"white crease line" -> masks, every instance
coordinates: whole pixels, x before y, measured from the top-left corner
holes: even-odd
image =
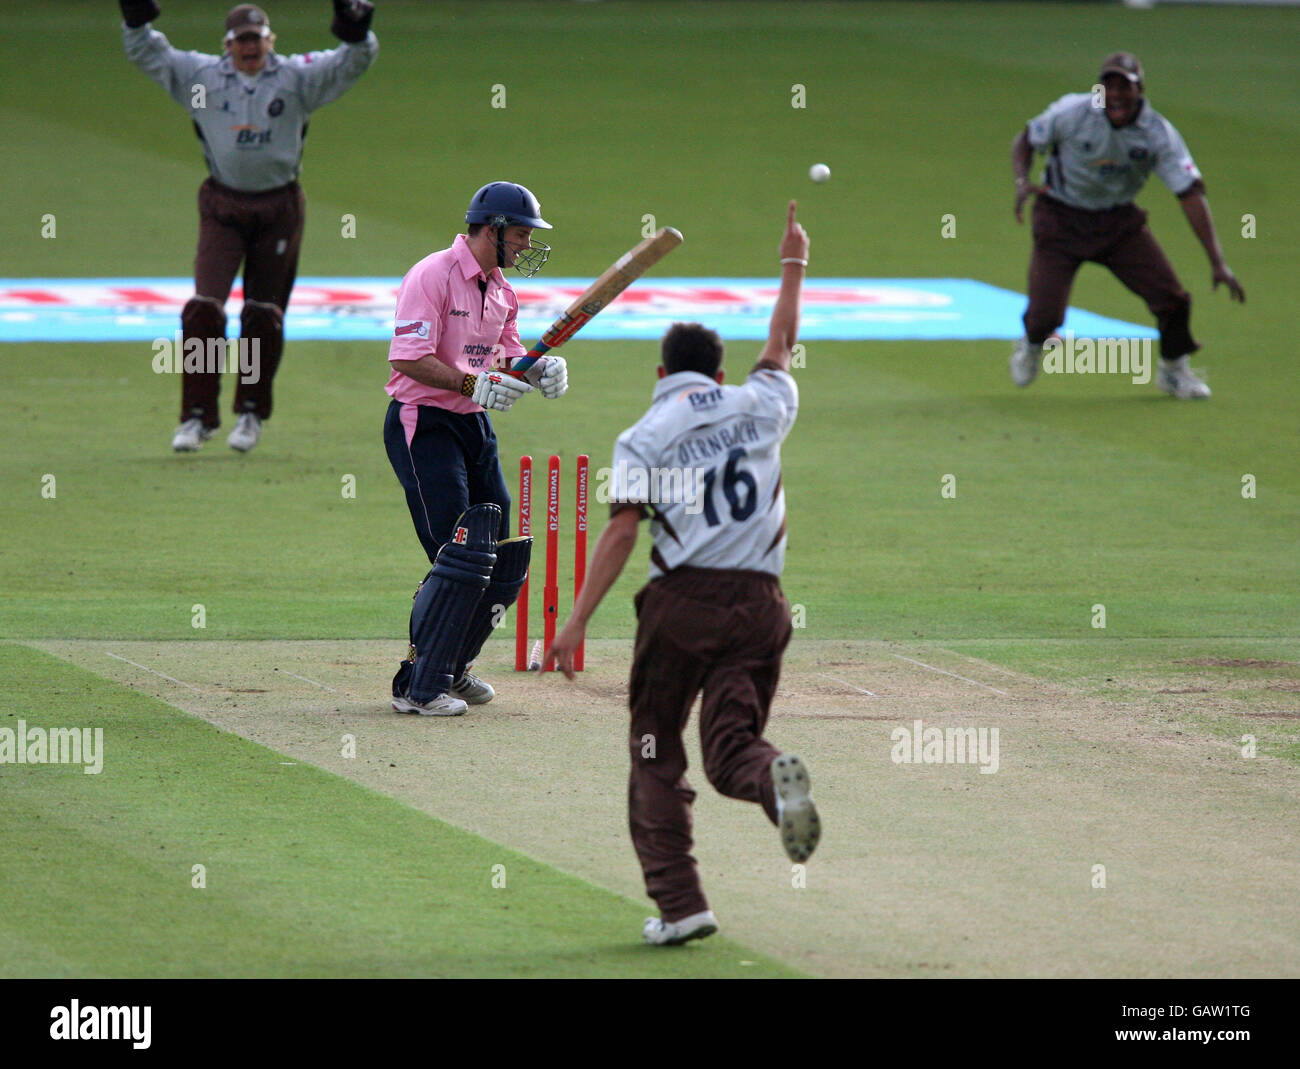
[[[104,651],[107,655],[181,686],[186,687],[198,693],[203,693],[199,688],[147,667],[108,651]]]
[[[952,677],[977,686],[983,687],[1001,695],[1009,696],[1007,692],[975,680],[938,668],[899,654],[891,653],[890,655],[927,669]]]
[[[969,661],[982,666],[987,669],[1019,679],[1020,674],[1004,668],[991,662],[970,656],[961,652],[942,647],[933,647],[940,651]]]
[[[879,697],[875,693],[838,678],[825,673],[817,673],[821,676],[841,684],[861,693],[873,697]]]
[[[332,693],[337,693],[335,689],[310,679],[281,668],[277,668],[276,670],[292,677],[309,683]]]

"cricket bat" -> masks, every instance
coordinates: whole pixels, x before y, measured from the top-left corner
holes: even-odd
[[[510,373],[518,377],[548,351],[563,344],[646,271],[684,241],[682,234],[674,228],[665,226],[624,254],[584,291],[551,326],[525,356],[514,360]]]

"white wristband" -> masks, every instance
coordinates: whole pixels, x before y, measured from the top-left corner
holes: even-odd
[[[781,258],[781,264],[798,264],[804,267],[808,264],[808,260],[795,257]]]

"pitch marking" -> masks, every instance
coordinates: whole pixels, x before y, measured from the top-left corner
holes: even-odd
[[[199,688],[147,667],[108,651],[104,651],[106,655],[122,661],[150,673],[158,676],[178,685],[191,689],[197,693],[202,693],[201,689]]]
[[[975,680],[938,668],[899,654],[891,653],[890,655],[916,665],[987,689],[1003,696],[1009,696],[1007,692]]]
[[[830,675],[826,673],[818,673],[819,676],[826,678],[841,684],[861,693],[873,697],[878,697],[880,696],[871,691],[857,686],[849,682]]]
[[[944,647],[934,647],[940,651],[964,659],[993,671],[1009,676],[1016,679],[1020,678],[1020,673],[1002,667],[993,663]]]
[[[332,693],[338,693],[335,689],[331,687],[281,668],[277,668],[276,670],[292,677],[309,683]]]

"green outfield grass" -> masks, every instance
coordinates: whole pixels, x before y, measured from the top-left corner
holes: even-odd
[[[76,765],[0,765],[9,860],[0,870],[6,917],[0,927],[0,976],[415,976],[793,976],[794,971],[719,939],[701,945],[699,953],[657,953],[639,944],[640,906],[335,776],[220,731],[199,719],[30,649],[0,644],[0,726],[61,727],[72,723],[103,728],[103,770],[92,776]]]
[[[1006,381],[1003,343],[813,343],[800,376],[804,410],[786,451],[792,539],[787,583],[817,635],[1072,635],[1087,624],[1092,603],[1111,604],[1111,635],[1293,634],[1297,496],[1295,376],[1287,374],[1285,307],[1300,218],[1274,174],[1294,136],[1276,102],[1300,99],[1284,60],[1300,40],[1296,14],[1020,5],[536,4],[384,5],[380,62],[357,88],[314,120],[304,170],[311,219],[302,271],[398,273],[454,233],[467,189],[501,172],[527,179],[556,223],[553,271],[596,274],[649,212],[688,234],[673,273],[751,274],[770,267],[782,200],[799,195],[819,274],[972,276],[1015,288],[1024,272],[1028,237],[1010,221],[1006,147],[1022,121],[1055,96],[1087,84],[1098,55],[1121,41],[1144,56],[1152,100],[1178,123],[1205,171],[1229,256],[1249,290],[1244,309],[1207,293],[1205,261],[1171,197],[1157,184],[1144,195],[1158,233],[1191,287],[1215,396],[1210,406],[1177,405],[1124,381],[1045,379],[1023,394]],[[399,635],[405,593],[424,568],[381,444],[383,344],[291,343],[264,445],[245,463],[217,444],[195,459],[167,455],[177,384],[151,374],[147,345],[5,346],[6,420],[15,437],[0,463],[13,510],[11,549],[0,564],[5,636],[206,637],[190,628],[191,605],[208,609],[207,637]],[[77,74],[0,110],[8,145],[5,177],[22,209],[0,217],[7,275],[184,274],[191,260],[200,153],[181,112],[122,58],[113,19],[87,3],[46,19],[51,40],[79,57]],[[573,342],[573,392],[554,408],[535,400],[496,422],[508,469],[522,452],[608,459],[614,436],[642,410],[652,381],[653,345]],[[532,76],[470,72],[465,41],[506,16],[528,32],[534,54],[566,57]],[[1101,271],[1084,269],[1075,296],[1091,309],[1145,321],[1139,302]],[[284,4],[275,15],[282,49],[326,44],[319,5]],[[185,46],[204,45],[209,6],[172,2],[159,25]],[[597,621],[597,634],[627,634],[631,613],[621,595]],[[21,82],[36,58],[5,34],[0,55]],[[803,178],[808,160],[833,161],[833,182],[817,188]],[[48,209],[61,219],[58,239],[43,242],[32,220]],[[341,240],[334,222],[344,210],[358,214],[358,239]],[[1242,240],[1233,219],[1255,212],[1260,237]],[[735,345],[731,372],[742,374],[757,345]],[[958,239],[939,238],[939,215],[957,214]],[[507,85],[507,109],[490,108],[489,86]],[[957,476],[958,498],[940,500],[941,475]],[[808,108],[789,107],[794,82],[808,86]],[[357,500],[341,499],[342,475],[358,476]],[[58,479],[55,501],[38,495],[44,473]],[[1258,479],[1258,499],[1240,498],[1245,473]],[[600,34],[599,56],[571,34]],[[1014,77],[989,78],[1014,53]]]
[[[1227,256],[1249,294],[1244,308],[1209,290],[1208,264],[1173,197],[1154,180],[1139,200],[1194,300],[1193,321],[1214,399],[1181,404],[1121,378],[1045,377],[1023,392],[1008,382],[1006,342],[811,342],[798,372],[802,412],[784,453],[790,536],[785,588],[807,623],[799,638],[952,641],[971,654],[1104,697],[1099,667],[1115,659],[1127,688],[1158,677],[1170,649],[1118,640],[1178,640],[1173,658],[1295,658],[1300,502],[1291,294],[1300,270],[1300,209],[1292,196],[1300,16],[1295,11],[976,3],[385,3],[378,14],[379,62],[354,90],[313,118],[302,179],[309,205],[302,275],[398,274],[457,233],[467,197],[484,181],[510,176],[532,187],[553,224],[551,273],[591,277],[638,236],[645,213],[687,235],[667,273],[689,276],[774,274],[784,203],[793,196],[813,237],[811,275],[969,277],[1021,289],[1030,239],[1011,217],[1010,140],[1055,97],[1090,86],[1102,55],[1126,47],[1144,60],[1150,101],[1180,128],[1202,170]],[[518,856],[509,891],[491,898],[485,872],[507,850],[240,740],[156,702],[5,646],[5,713],[32,722],[79,722],[70,710],[102,709],[131,756],[102,777],[1,767],[0,808],[22,865],[0,867],[9,908],[0,929],[3,969],[22,974],[640,974],[752,974],[729,944],[649,967],[625,944],[632,905]],[[149,344],[1,345],[0,639],[387,639],[404,646],[410,593],[427,568],[383,448],[385,345],[289,341],[263,443],[248,457],[231,453],[220,436],[194,457],[169,452],[180,384],[151,372]],[[192,263],[202,156],[185,114],[123,58],[114,4],[75,0],[2,13],[0,277],[187,275]],[[615,436],[645,409],[654,380],[655,344],[579,341],[569,344],[571,392],[559,403],[531,397],[494,421],[511,485],[520,453],[565,458],[564,528],[571,535],[573,457],[607,465]],[[286,0],[269,8],[282,52],[328,47],[329,4]],[[165,0],[160,27],[181,47],[214,50],[227,4]],[[645,538],[591,628],[597,639],[632,636],[631,596],[646,574]],[[1075,304],[1145,324],[1141,302],[1095,266],[1080,273]],[[760,346],[737,342],[727,357],[732,379],[744,375]],[[1244,721],[1210,717],[1192,727],[1231,740]],[[189,865],[209,864],[209,891],[189,889]],[[814,187],[805,174],[816,160],[833,166],[832,181]],[[530,964],[514,954],[524,929],[539,954]],[[339,236],[343,212],[357,216],[357,238]],[[192,937],[184,949],[162,936],[169,924]],[[57,216],[57,239],[39,237],[44,214]],[[944,214],[956,214],[957,238],[940,238]],[[451,915],[474,917],[463,931],[438,926]],[[491,108],[493,85],[506,86],[508,107]],[[806,87],[807,108],[790,107],[794,84]],[[943,476],[956,476],[956,498],[940,497]],[[556,894],[583,904],[556,916]],[[1295,758],[1293,733],[1271,752]]]
[[[806,606],[809,637],[1066,637],[1092,634],[1092,605],[1107,605],[1107,636],[1294,634],[1297,470],[1287,450],[1295,422],[1267,360],[1236,359],[1209,404],[1179,406],[1154,390],[1116,382],[1045,380],[1021,395],[1006,380],[1002,344],[957,345],[812,343],[799,377],[803,409],[784,453],[791,536],[786,584],[791,599]],[[404,636],[410,590],[427,569],[381,443],[383,346],[316,344],[294,345],[277,385],[281,402],[256,453],[238,457],[218,439],[197,457],[169,454],[174,382],[160,383],[131,345],[96,346],[96,406],[106,418],[88,421],[79,406],[8,399],[16,440],[2,459],[14,522],[3,564],[4,633],[10,637],[236,638]],[[511,482],[520,452],[565,457],[563,533],[572,536],[573,458],[585,449],[597,468],[609,463],[614,437],[639,414],[650,396],[654,346],[573,343],[573,389],[560,403],[532,398],[495,421]],[[594,626],[596,636],[630,635],[630,594],[645,577],[648,537]],[[79,387],[61,367],[51,383],[34,362],[18,374],[45,396]],[[1241,498],[1241,474],[1256,475],[1258,498]],[[757,347],[737,344],[734,363],[746,368]],[[956,476],[956,499],[939,496],[944,474]],[[56,475],[56,498],[39,494],[44,473]],[[357,498],[342,498],[343,476],[356,476]],[[195,604],[205,606],[206,628],[191,627]]]

